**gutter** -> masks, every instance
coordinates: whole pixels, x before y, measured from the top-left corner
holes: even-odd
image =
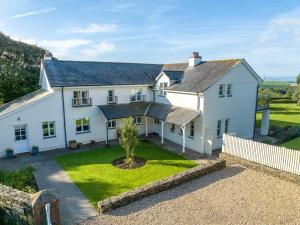
[[[64,94],[64,87],[62,87],[62,99],[63,115],[64,131],[65,147],[66,148],[68,147],[67,140],[66,126],[66,122],[65,109]]]

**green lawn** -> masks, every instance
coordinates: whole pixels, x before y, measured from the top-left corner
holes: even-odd
[[[300,150],[300,137],[296,138],[295,138],[282,144],[281,146],[283,146],[287,148],[298,150]]]
[[[283,103],[285,104],[279,103],[275,103],[277,104],[271,104],[270,126],[275,125],[283,127],[289,125],[295,125],[300,127],[300,107],[298,106],[294,103]],[[257,113],[257,117],[256,126],[260,128],[261,117],[261,113]]]
[[[138,169],[128,170],[120,169],[115,167],[110,163],[115,159],[125,155],[124,150],[119,146],[113,146],[109,148],[101,149],[96,149],[85,152],[81,152],[63,156],[56,158],[58,162],[64,169],[75,183],[94,206],[97,207],[97,202],[111,196],[115,196],[132,189],[174,174],[196,166],[197,164],[182,157],[174,154],[164,149],[159,146],[149,142],[141,142],[136,149],[135,155],[147,159],[146,165]]]

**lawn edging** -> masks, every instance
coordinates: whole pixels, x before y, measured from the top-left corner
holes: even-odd
[[[273,168],[260,164],[235,156],[225,153],[220,153],[219,156],[221,159],[226,160],[226,162],[228,165],[239,164],[246,167],[256,170],[264,172],[275,177],[277,177],[284,180],[293,182],[297,184],[300,184],[300,176]]]
[[[171,188],[179,185],[191,180],[221,169],[226,166],[226,161],[222,159],[215,159],[217,160],[212,160],[210,164],[197,166],[193,168],[177,174],[171,176],[141,187],[133,189],[118,196],[111,197],[107,199],[98,202],[98,210],[100,213],[104,213],[116,208],[126,205],[130,203],[138,200],[147,196],[153,195],[153,194],[167,190]]]

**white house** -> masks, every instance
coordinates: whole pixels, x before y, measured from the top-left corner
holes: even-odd
[[[212,150],[220,148],[222,144],[222,134],[226,132],[235,133],[238,137],[253,138],[255,123],[257,92],[257,86],[262,80],[244,59],[205,61],[195,52],[189,59],[187,63],[167,64],[152,64],[72,61],[53,60],[51,54],[47,53],[41,65],[40,80],[41,89],[1,106],[0,111],[0,155],[4,156],[6,148],[13,148],[16,154],[29,151],[34,146],[38,146],[41,151],[67,147],[71,139],[84,144],[94,141],[98,142],[111,140],[116,138],[116,129],[120,124],[121,118],[132,116],[140,127],[140,134],[156,133],[160,136],[162,144],[166,139],[182,145],[183,152],[187,148],[203,153],[211,153]],[[268,130],[268,113],[264,113],[262,126]]]

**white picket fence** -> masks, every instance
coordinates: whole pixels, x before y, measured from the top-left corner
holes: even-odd
[[[284,171],[299,175],[300,175],[300,151],[285,148],[253,141],[241,138],[228,134],[223,134],[223,141],[222,152],[229,154],[257,163]]]

